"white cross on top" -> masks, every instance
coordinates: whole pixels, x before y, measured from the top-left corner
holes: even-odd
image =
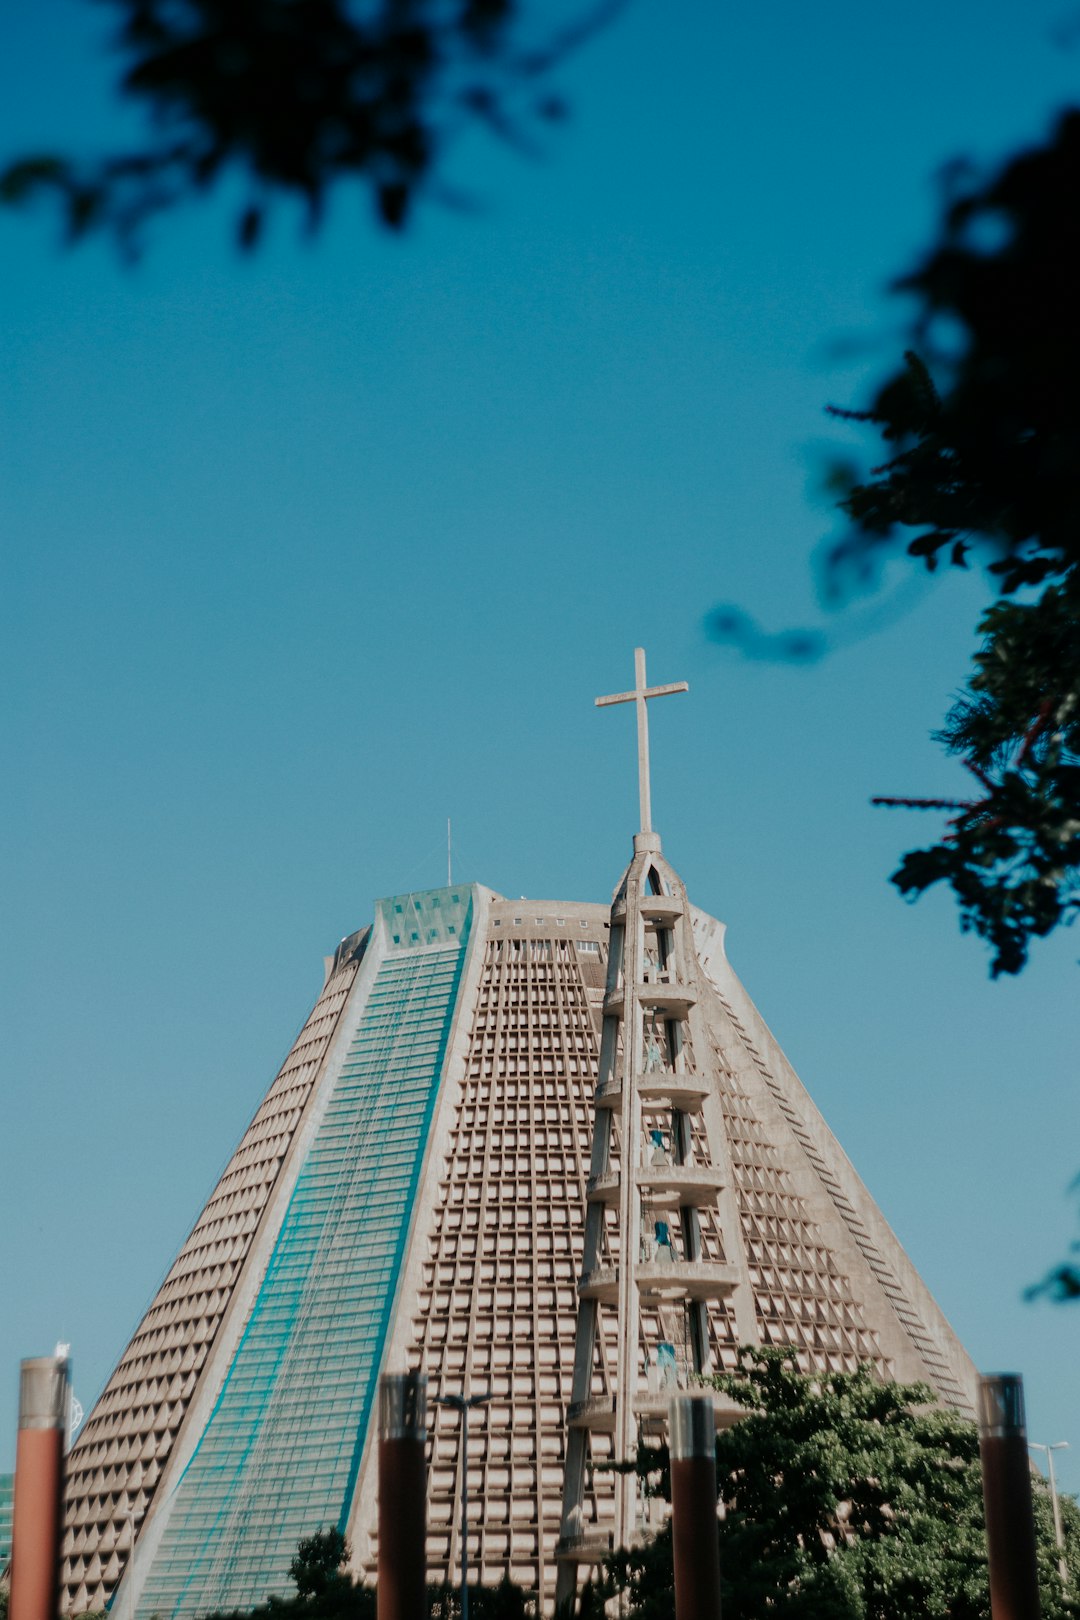
[[[595,706],[604,706],[633,701],[637,707],[638,757],[641,833],[651,833],[651,794],[650,790],[647,700],[661,696],[689,691],[688,683],[684,681],[649,688],[646,684],[645,649],[635,648],[635,690],[595,698]]]

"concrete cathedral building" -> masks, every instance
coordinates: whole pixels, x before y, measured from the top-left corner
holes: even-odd
[[[634,691],[599,701],[637,704],[642,825],[612,906],[568,900],[509,900],[475,883],[391,897],[327,959],[325,984],[313,1010],[68,1455],[62,1609],[71,1615],[111,1603],[117,1620],[188,1618],[290,1592],[288,1566],[301,1536],[332,1525],[346,1532],[355,1573],[372,1580],[376,1563],[376,1390],[380,1372],[420,1368],[429,1386],[429,1579],[457,1579],[460,1563],[460,1419],[430,1397],[491,1392],[469,1425],[470,1568],[484,1585],[508,1576],[552,1607],[605,1551],[649,1529],[634,1477],[589,1466],[631,1455],[640,1435],[661,1426],[669,1395],[699,1372],[733,1365],[739,1344],[793,1346],[805,1368],[851,1369],[870,1361],[884,1379],[924,1380],[952,1407],[973,1412],[974,1367],[725,959],[722,924],[694,908],[650,825],[646,700],[680,687],[648,688],[640,652]]]

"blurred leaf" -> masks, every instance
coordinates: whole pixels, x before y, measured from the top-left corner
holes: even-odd
[[[97,229],[109,230],[126,252],[136,251],[149,220],[205,190],[227,170],[250,192],[237,209],[236,232],[242,249],[256,247],[269,209],[284,194],[301,198],[313,227],[322,220],[328,195],[346,181],[367,187],[383,224],[399,231],[463,123],[481,123],[503,141],[528,150],[528,126],[561,118],[565,106],[553,91],[537,94],[537,83],[619,9],[609,0],[596,0],[570,26],[552,35],[539,5],[529,14],[541,40],[527,40],[522,0],[374,0],[364,7],[336,0],[107,0],[119,19],[113,46],[120,63],[119,92],[146,113],[146,135],[135,149],[95,159],[24,157],[10,163],[0,178],[0,202],[22,203],[51,192],[73,240]]]

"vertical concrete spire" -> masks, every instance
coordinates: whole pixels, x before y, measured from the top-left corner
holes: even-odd
[[[733,1196],[731,1163],[717,1094],[713,1049],[699,1007],[703,992],[685,886],[663,857],[651,825],[646,700],[686,688],[686,683],[650,689],[646,686],[644,652],[636,650],[636,691],[596,701],[602,703],[636,700],[639,715],[638,752],[642,831],[634,838],[634,855],[611,906],[609,964],[601,1044],[572,1395],[569,1414],[557,1602],[574,1596],[577,1564],[599,1562],[611,1548],[629,1547],[644,1529],[646,1507],[632,1466],[642,1431],[662,1432],[670,1395],[716,1367],[714,1316],[734,1317],[741,1340],[753,1337],[753,1313]],[[609,1435],[616,1480],[612,1520],[586,1524],[586,1461],[603,1456]],[[604,1389],[596,1386],[605,1341],[615,1343],[615,1377]]]

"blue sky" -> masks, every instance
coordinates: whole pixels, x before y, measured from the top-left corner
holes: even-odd
[[[858,401],[894,352],[901,310],[884,290],[930,236],[940,164],[960,152],[984,161],[1042,133],[1077,85],[1080,59],[1054,42],[1068,7],[1048,3],[734,8],[637,0],[558,76],[573,113],[530,160],[470,136],[451,153],[448,172],[476,206],[425,205],[402,240],[379,233],[364,197],[341,195],[314,243],[285,209],[256,258],[237,257],[222,206],[196,207],[158,225],[143,263],[125,269],[103,243],[62,253],[45,221],[0,217],[0,518],[3,540],[5,1099],[2,1158],[5,1299],[0,1467],[13,1455],[16,1360],[69,1338],[84,1405],[102,1384],[316,995],[324,952],[370,916],[374,897],[441,881],[446,816],[454,818],[458,876],[538,897],[607,898],[628,856],[637,811],[632,716],[591,702],[631,683],[634,644],[648,647],[650,677],[692,685],[653,716],[654,819],[696,902],[727,920],[733,964],[980,1367],[1025,1372],[1033,1439],[1074,1441],[1060,1475],[1080,1488],[1079,1311],[1022,1303],[1023,1288],[1062,1255],[1076,1223],[1067,1185],[1080,1166],[1076,936],[1041,946],[1021,981],[994,985],[944,895],[905,908],[886,882],[898,855],[931,827],[868,808],[873,792],[950,792],[960,781],[928,739],[963,674],[983,583],[958,577],[911,590],[907,612],[808,670],[746,663],[709,643],[704,616],[719,601],[739,601],[773,627],[819,620],[810,556],[833,523],[813,486],[827,400]],[[4,147],[95,146],[129,126],[110,95],[100,7],[46,0],[7,23]],[[837,338],[866,339],[858,358],[829,359]]]

